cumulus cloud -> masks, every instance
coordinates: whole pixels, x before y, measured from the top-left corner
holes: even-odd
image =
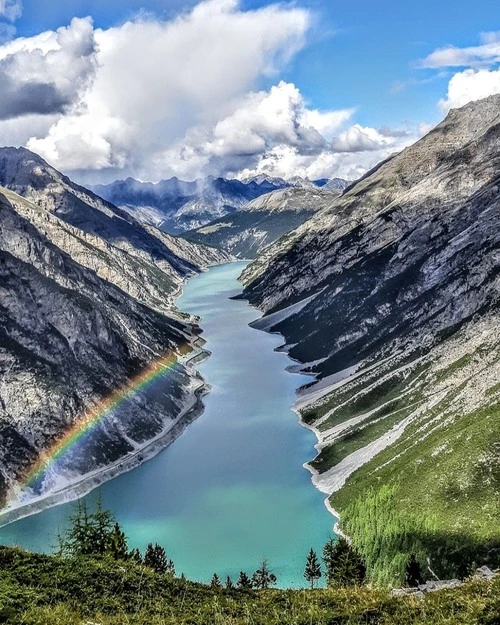
[[[339,167],[345,164],[343,171],[348,171],[353,175],[353,161],[360,163],[360,170],[365,171],[367,162],[370,166],[411,139],[412,134],[386,128],[383,133],[371,128],[354,124],[346,128],[354,113],[354,109],[331,110],[323,111],[308,108],[296,85],[282,81],[268,91],[253,92],[246,95],[231,114],[220,120],[213,127],[201,126],[193,127],[180,140],[163,152],[159,153],[149,169],[158,175],[168,167],[170,175],[175,175],[181,178],[191,178],[200,174],[217,174],[243,177],[263,173],[287,178],[296,175],[319,178],[339,175]],[[374,152],[367,159],[366,152]]]
[[[389,135],[387,130],[384,134],[372,128],[356,125],[352,126],[339,135],[332,143],[334,150],[338,152],[359,152],[379,150],[380,148],[394,143],[393,138]]]
[[[469,102],[481,99],[491,95],[500,93],[500,69],[494,70],[481,70],[467,69],[462,72],[456,73],[449,81],[447,92],[447,97],[439,102],[440,107],[445,113],[452,108],[461,107]]]
[[[45,136],[32,136],[27,146],[50,158],[56,166],[74,169],[121,167],[126,163],[132,172],[143,166],[148,158],[183,136],[191,128],[200,124],[213,124],[233,111],[237,101],[263,77],[271,77],[303,46],[310,19],[307,11],[280,5],[272,5],[252,11],[242,11],[237,0],[212,0],[199,4],[190,12],[170,21],[138,19],[107,30],[96,30],[94,34],[98,47],[98,67],[95,77],[79,103],[78,109],[60,119]],[[82,147],[82,139],[87,148],[74,152],[75,145]],[[39,42],[47,48],[51,42]],[[32,45],[27,42],[16,45]]]
[[[192,128],[173,146],[157,157],[154,169],[160,170],[164,163],[170,163],[178,176],[192,177],[195,171],[206,173],[210,172],[235,174],[242,169],[248,169],[258,164],[267,153],[280,146],[287,146],[302,155],[317,156],[327,149],[327,141],[323,133],[332,133],[340,128],[352,115],[352,110],[328,111],[323,112],[307,108],[300,92],[294,84],[281,82],[268,91],[252,92],[245,95],[236,105],[234,111],[211,127],[201,126]]]
[[[392,129],[375,129],[352,123],[355,109],[317,110],[308,105],[295,85],[277,80],[280,71],[304,45],[311,19],[308,11],[292,5],[274,4],[252,10],[243,10],[238,0],[207,0],[172,20],[164,21],[145,15],[110,29],[94,29],[90,18],[74,20],[68,27],[29,38],[19,38],[0,46],[0,75],[5,89],[0,107],[0,135],[26,145],[59,168],[88,181],[100,176],[104,180],[130,175],[144,179],[155,180],[173,175],[189,179],[208,174],[240,176],[252,173],[267,173],[287,177],[298,174],[314,178],[338,175],[354,177],[412,139]]]
[[[96,50],[93,35],[93,27],[90,19],[74,19],[69,27],[59,29],[56,33],[50,34],[52,49],[46,51],[37,47],[19,47],[8,43],[0,53],[0,82],[2,86],[2,96],[0,100],[0,119],[7,119],[32,114],[44,115],[64,112],[76,101],[92,75]]]

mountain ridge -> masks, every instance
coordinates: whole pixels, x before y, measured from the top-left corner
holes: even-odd
[[[1,285],[0,396],[0,501],[5,504],[8,493],[14,494],[34,461],[76,423],[83,413],[166,353],[179,362],[164,380],[161,392],[141,394],[104,418],[88,436],[84,453],[81,449],[50,467],[42,484],[22,494],[21,504],[52,493],[90,473],[102,471],[119,462],[122,470],[137,462],[136,451],[155,441],[156,451],[173,440],[199,409],[199,397],[204,383],[184,357],[199,355],[199,327],[173,307],[174,299],[183,281],[211,264],[230,260],[223,252],[179,240],[148,226],[144,227],[124,212],[75,184],[28,150],[0,149],[0,178],[12,188],[0,187],[0,261]]]
[[[333,201],[341,190],[314,186],[309,187],[292,186],[270,192],[260,196],[247,204],[234,213],[213,221],[196,230],[186,232],[181,236],[187,240],[202,244],[210,245],[241,258],[251,259],[264,253],[264,250],[280,237],[285,236],[296,227],[302,224]]]
[[[316,181],[320,184],[297,177],[287,180],[262,174],[239,179],[209,176],[205,178],[199,178],[191,182],[182,181],[175,177],[153,183],[149,182],[141,182],[129,177],[125,180],[118,180],[107,185],[96,185],[92,187],[95,192],[134,215],[144,222],[159,226],[163,229],[176,234],[201,227],[219,218],[232,214],[253,200],[269,192],[290,187],[315,188],[328,181]],[[348,182],[336,179],[332,181],[333,188],[341,189]]]
[[[497,333],[500,292],[500,176],[500,96],[494,96],[450,112],[446,119],[417,143],[383,162],[347,189],[331,205],[265,251],[244,273],[244,297],[266,313],[255,325],[284,335],[287,352],[320,380],[302,391],[297,407],[303,420],[317,432],[318,457],[310,464],[315,484],[330,496],[330,502],[340,514],[342,527],[365,552],[373,577],[383,582],[401,576],[402,554],[414,551],[423,563],[430,556],[440,575],[458,574],[460,567],[473,566],[474,558],[487,552],[497,566],[500,531],[496,515],[500,492],[500,483],[494,471],[499,410],[500,347]],[[487,482],[476,482],[485,466],[492,472]],[[454,554],[460,541],[465,545],[462,561]],[[462,447],[465,434],[471,438],[467,448]],[[469,489],[476,483],[474,499]]]

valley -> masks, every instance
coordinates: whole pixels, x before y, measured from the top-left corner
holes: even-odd
[[[401,584],[410,552],[422,568],[443,577],[466,577],[477,565],[500,566],[498,450],[500,357],[498,328],[499,278],[499,187],[500,95],[450,111],[445,120],[412,146],[388,158],[355,183],[266,179],[245,182],[258,196],[213,220],[200,208],[202,226],[175,237],[150,224],[138,208],[123,210],[73,182],[28,150],[0,149],[1,269],[3,273],[0,488],[7,509],[5,522],[87,493],[97,485],[125,520],[129,536],[142,548],[150,530],[164,543],[174,534],[173,552],[181,559],[191,535],[203,532],[192,520],[212,518],[221,560],[212,552],[200,560],[188,555],[183,568],[195,579],[206,580],[216,562],[222,574],[236,575],[238,557],[251,569],[250,557],[264,547],[285,584],[297,584],[298,551],[293,557],[282,542],[320,549],[333,525],[321,498],[340,521],[339,529],[363,555],[371,582]],[[70,517],[69,503],[6,526],[2,533],[7,543],[35,535],[34,526],[52,527]],[[144,483],[164,484],[166,498],[158,498],[153,490],[139,520],[115,490],[144,496]],[[52,460],[49,454],[82,419],[93,423],[80,445]],[[238,507],[238,530],[249,532],[246,552],[228,539]],[[133,380],[164,359],[145,389],[135,390]],[[114,409],[98,410],[113,388],[127,398]],[[47,551],[48,530],[43,531],[28,546]],[[35,462],[49,453],[36,480],[28,479]],[[192,466],[192,457],[206,466],[204,480]],[[141,197],[152,189],[127,181]],[[300,428],[289,409],[291,405],[309,431]],[[296,522],[289,535],[282,529],[292,517]],[[261,518],[267,530],[254,532]],[[163,519],[161,531],[150,519]],[[176,193],[186,183],[174,180]]]
[[[179,310],[200,317],[208,358],[195,366],[211,390],[203,399],[204,411],[167,449],[154,448],[155,457],[148,459],[147,449],[134,470],[115,476],[126,467],[127,456],[106,477],[106,481],[84,499],[92,510],[98,493],[106,507],[112,509],[127,533],[130,548],[144,550],[149,542],[164,544],[177,566],[189,579],[207,583],[216,571],[223,580],[229,575],[236,580],[240,570],[252,571],[259,565],[259,558],[266,557],[278,578],[278,587],[304,587],[303,562],[309,548],[314,547],[318,553],[332,532],[334,519],[325,508],[323,495],[312,487],[303,463],[314,456],[315,435],[301,426],[290,408],[298,385],[305,383],[309,378],[285,371],[291,363],[285,354],[274,351],[280,342],[280,338],[252,329],[248,324],[260,314],[243,302],[230,299],[242,289],[237,279],[246,263],[236,262],[215,267],[189,280],[178,302]],[[53,494],[52,499],[35,502],[20,512],[32,516],[0,528],[0,543],[21,546],[36,551],[50,553],[56,539],[54,528],[64,531],[75,509],[73,503],[64,503],[33,515],[36,508],[63,502],[74,497],[74,485],[67,491]],[[154,386],[137,393],[132,404],[136,411],[170,389],[171,380],[166,376],[157,381]],[[81,494],[98,485],[102,478],[100,473],[75,490]]]

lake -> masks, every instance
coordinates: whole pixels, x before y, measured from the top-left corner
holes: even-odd
[[[205,411],[172,445],[144,464],[101,485],[98,490],[105,506],[113,511],[126,533],[129,545],[143,550],[149,542],[162,544],[175,563],[177,574],[183,573],[191,580],[209,581],[215,571],[224,579],[228,575],[236,579],[241,569],[251,574],[266,557],[280,587],[302,587],[306,585],[303,575],[306,556],[311,546],[320,554],[323,545],[333,534],[334,517],[324,507],[324,496],[312,486],[309,472],[301,465],[314,457],[316,439],[313,433],[299,424],[297,415],[291,410],[296,388],[312,378],[285,371],[292,362],[285,354],[274,350],[282,343],[282,338],[249,327],[249,323],[261,316],[244,301],[229,299],[242,290],[237,278],[245,266],[245,262],[235,262],[212,268],[188,281],[177,303],[179,310],[200,316],[207,349],[212,355],[197,367],[212,389],[204,399]],[[57,531],[64,531],[75,504],[66,503],[21,520],[0,529],[0,544],[17,544],[39,551],[49,551],[56,544]],[[84,497],[91,507],[95,504],[97,490]]]

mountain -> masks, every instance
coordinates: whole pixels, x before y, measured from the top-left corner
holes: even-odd
[[[144,223],[157,226],[167,232],[175,234],[196,229],[235,212],[258,197],[276,190],[292,187],[313,189],[328,184],[327,188],[342,190],[349,183],[338,179],[330,180],[326,179],[313,182],[297,176],[288,180],[261,174],[240,180],[210,177],[198,179],[192,182],[181,181],[176,177],[156,183],[138,181],[131,178],[119,180],[107,185],[97,185],[93,187],[95,193],[123,209]]]
[[[142,449],[154,442],[164,446],[178,434],[195,413],[203,382],[185,359],[190,352],[196,353],[199,329],[173,309],[173,297],[184,279],[211,264],[229,259],[223,253],[179,240],[136,222],[131,216],[75,184],[28,150],[1,149],[0,154],[0,179],[11,189],[0,188],[0,499],[3,503],[10,488],[15,487],[41,452],[50,448],[90,406],[98,407],[101,400],[166,354],[179,362],[165,377],[160,391],[135,394],[134,399],[109,413],[86,437],[86,447],[54,465],[43,485],[38,484],[30,496],[52,492],[85,475],[115,464],[115,472],[142,460]]]
[[[281,179],[271,179],[264,177],[248,179],[244,181],[210,177],[199,179],[193,182],[184,182],[174,177],[157,183],[140,182],[131,178],[106,185],[98,185],[92,188],[96,193],[126,210],[142,221],[156,225],[168,232],[177,233],[198,227],[237,210],[250,201],[270,191],[287,186],[286,182]]]
[[[329,190],[335,190],[344,191],[351,183],[343,179],[338,178],[334,178],[325,180],[324,184],[317,184],[324,181],[315,181],[316,185]]]
[[[198,229],[182,234],[183,238],[196,243],[211,245],[241,258],[254,258],[269,245],[306,221],[317,212],[331,204],[338,195],[339,191],[332,191],[317,187],[310,183],[313,186],[293,186],[268,193],[254,200],[236,212],[212,222]]]
[[[183,280],[203,268],[228,258],[224,254],[213,249],[198,246],[164,233],[156,228],[141,224],[126,212],[99,197],[92,192],[76,184],[46,163],[41,157],[23,148],[0,148],[0,185],[13,191],[45,210],[47,223],[52,223],[51,215],[86,234],[84,239],[99,249],[98,254],[78,254],[78,262],[84,262],[103,277],[125,290],[145,304],[161,309],[170,308],[173,297]],[[107,255],[107,262],[101,263],[102,256]],[[72,247],[69,253],[75,255],[75,251]]]
[[[401,579],[407,554],[413,552],[426,568],[428,557],[435,572],[442,577],[467,573],[478,559],[500,565],[500,336],[499,331],[500,263],[500,96],[493,96],[450,112],[444,121],[414,145],[383,162],[343,192],[341,196],[293,232],[270,247],[244,272],[244,297],[266,313],[255,327],[283,334],[289,354],[318,378],[298,398],[296,409],[319,437],[318,454],[311,467],[315,484],[330,496],[330,502],[340,514],[341,526],[365,554],[372,577],[382,581]]]

